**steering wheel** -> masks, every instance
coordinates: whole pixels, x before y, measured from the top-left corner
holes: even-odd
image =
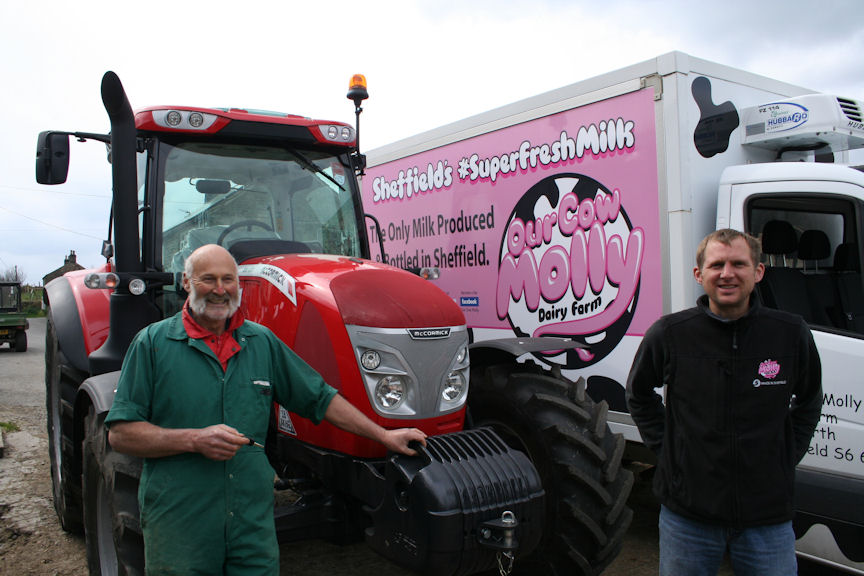
[[[216,242],[219,246],[223,246],[223,241],[228,234],[239,228],[246,226],[251,229],[252,226],[256,226],[265,229],[266,231],[273,232],[273,228],[269,225],[263,222],[249,219],[236,222],[228,226],[219,236]]]

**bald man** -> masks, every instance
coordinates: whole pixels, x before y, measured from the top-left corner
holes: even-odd
[[[239,306],[238,266],[228,251],[218,245],[207,245],[193,252],[186,261],[182,284],[189,295],[181,313],[145,328],[135,338],[124,361],[115,399],[106,421],[113,449],[145,459],[139,493],[147,575],[191,574],[278,575],[278,547],[273,519],[273,472],[263,448],[273,401],[317,423],[324,419],[345,430],[378,441],[392,451],[410,455],[409,441],[425,442],[425,435],[417,429],[386,430],[369,419],[343,398],[267,328],[245,320]]]

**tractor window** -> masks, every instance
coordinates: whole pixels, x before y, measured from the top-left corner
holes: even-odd
[[[218,243],[229,249],[240,243],[254,243],[273,254],[305,252],[360,256],[361,250],[352,186],[345,174],[351,173],[345,159],[317,151],[234,144],[191,142],[171,146],[163,145],[161,177],[164,188],[161,202],[162,266],[164,271],[181,272],[186,257],[197,248],[207,243]]]
[[[147,172],[147,158],[148,156],[146,152],[138,152],[136,157],[137,175],[137,203],[139,211],[138,216],[139,244],[139,251],[144,244],[144,236],[145,224],[144,220],[145,212],[143,208],[145,204],[146,178]]]

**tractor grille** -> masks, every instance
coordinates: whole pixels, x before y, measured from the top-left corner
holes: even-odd
[[[451,478],[453,485],[459,487],[461,498],[461,506],[464,511],[478,511],[499,506],[503,503],[521,501],[532,492],[526,481],[533,476],[524,469],[525,459],[515,459],[514,454],[502,440],[488,429],[480,429],[461,432],[457,434],[427,438],[427,453],[434,460],[445,465],[443,468]]]

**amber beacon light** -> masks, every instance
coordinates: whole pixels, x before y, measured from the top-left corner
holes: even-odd
[[[361,74],[356,74],[352,76],[347,97],[349,99],[354,101],[355,106],[359,107],[362,101],[368,98],[367,83],[365,76]]]
[[[364,75],[360,74],[356,74],[352,76],[347,97],[348,99],[353,101],[355,105],[355,110],[356,126],[355,131],[356,135],[355,146],[355,151],[353,155],[355,171],[359,177],[365,173],[366,157],[360,153],[360,139],[359,118],[363,110],[361,105],[363,100],[368,99],[367,83]]]

